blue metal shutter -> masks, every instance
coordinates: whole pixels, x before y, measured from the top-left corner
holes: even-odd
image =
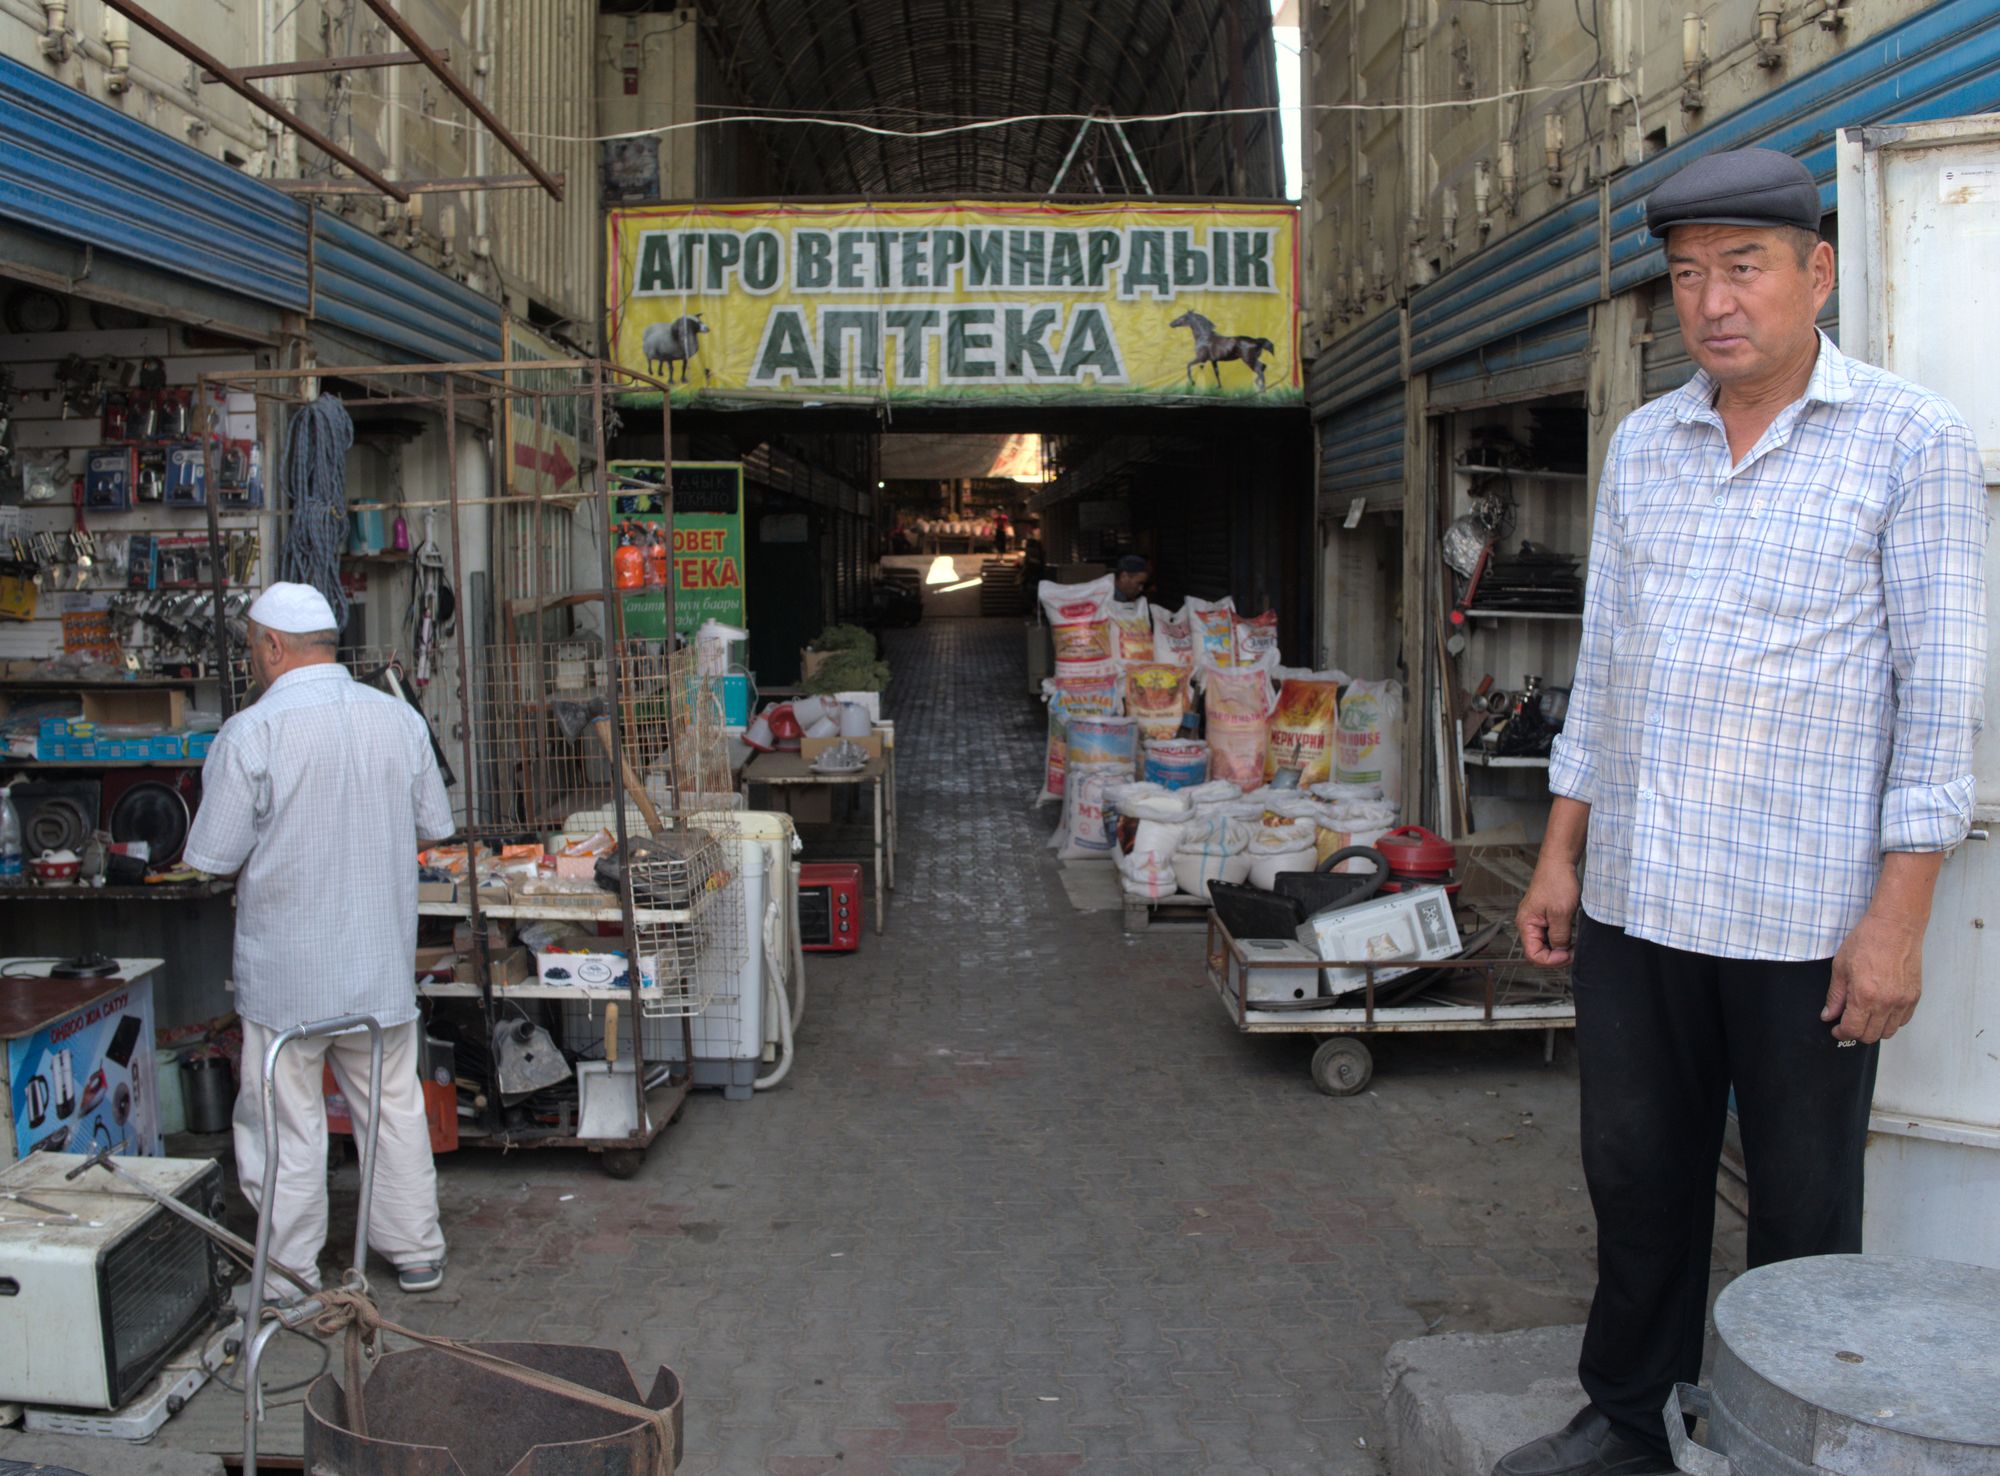
[[[255,301],[298,311],[307,307],[306,207],[121,112],[9,58],[0,58],[0,150],[8,160],[0,175],[0,215],[45,234],[86,243],[180,277],[201,281]]]
[[[1432,410],[1454,410],[1583,389],[1587,379],[1590,342],[1589,309],[1585,307],[1556,320],[1511,334],[1503,340],[1487,342],[1473,352],[1432,369],[1429,379],[1429,400]]]
[[[316,210],[313,214],[314,263],[311,315],[316,319],[382,343],[409,362],[491,362],[501,359],[500,305],[343,219]]]
[[[1355,496],[1365,497],[1371,510],[1399,507],[1402,503],[1405,384],[1402,370],[1404,315],[1400,309],[1385,312],[1316,356],[1308,380],[1308,401],[1320,445],[1318,499],[1322,516],[1343,515]]]

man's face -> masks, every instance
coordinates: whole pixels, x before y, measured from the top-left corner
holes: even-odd
[[[1115,577],[1115,591],[1118,599],[1123,602],[1130,602],[1136,599],[1143,593],[1146,586],[1148,575],[1145,570],[1138,571],[1119,571]]]
[[[1819,241],[1802,264],[1791,234],[1771,229],[1722,225],[1674,226],[1667,242],[1669,277],[1685,342],[1692,359],[1720,385],[1753,384],[1787,372],[1815,339],[1815,319],[1834,286],[1834,254],[1830,245]]]

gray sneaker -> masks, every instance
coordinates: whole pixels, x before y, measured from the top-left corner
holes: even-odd
[[[397,1267],[397,1279],[400,1290],[407,1294],[426,1293],[440,1288],[444,1279],[444,1261],[442,1257],[434,1261],[416,1262]]]

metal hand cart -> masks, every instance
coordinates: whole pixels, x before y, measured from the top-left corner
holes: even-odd
[[[1309,1034],[1327,1037],[1314,1052],[1311,1069],[1314,1086],[1330,1096],[1360,1093],[1372,1078],[1373,1057],[1362,1036],[1385,1033],[1540,1030],[1545,1034],[1545,1060],[1552,1058],[1555,1030],[1574,1028],[1574,1008],[1567,971],[1546,969],[1527,963],[1510,919],[1472,904],[1456,908],[1467,954],[1451,959],[1413,964],[1407,960],[1325,961],[1301,950],[1236,938],[1213,913],[1208,921],[1206,959],[1207,977],[1233,1023],[1244,1034]],[[1324,992],[1324,970],[1361,970],[1366,980],[1362,987],[1332,998]]]

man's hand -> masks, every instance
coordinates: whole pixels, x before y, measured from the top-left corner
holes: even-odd
[[[1580,883],[1574,863],[1545,855],[1537,867],[1517,912],[1516,922],[1529,962],[1546,968],[1571,962],[1574,923],[1580,906]]]
[[[1921,991],[1923,924],[1870,911],[1849,934],[1833,961],[1831,982],[1821,1020],[1835,1023],[1832,1033],[1837,1040],[1872,1044],[1891,1037],[1913,1016]]]
[[[1936,881],[1944,858],[1942,852],[1887,852],[1869,910],[1845,940],[1833,962],[1831,984],[1821,1017],[1823,1022],[1838,1022],[1832,1032],[1837,1040],[1873,1044],[1894,1034],[1912,1017],[1921,992],[1922,941],[1929,920]]]

